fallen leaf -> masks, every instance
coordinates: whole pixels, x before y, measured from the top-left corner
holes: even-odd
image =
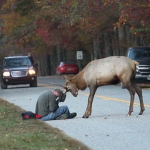
[[[104,119],[107,119],[107,117],[104,117]]]
[[[86,133],[85,136],[88,136]]]
[[[30,140],[25,141],[29,143],[30,143]]]

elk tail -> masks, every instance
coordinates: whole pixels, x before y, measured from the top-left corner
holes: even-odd
[[[136,65],[139,65],[139,62],[138,62],[134,60],[133,60]]]

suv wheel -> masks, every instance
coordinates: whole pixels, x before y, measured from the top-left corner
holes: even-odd
[[[1,83],[1,89],[7,89],[7,85],[5,83],[4,84],[2,80]]]
[[[30,83],[30,87],[37,87],[37,80],[34,81]]]

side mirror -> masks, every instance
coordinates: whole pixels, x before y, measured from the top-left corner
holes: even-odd
[[[38,63],[35,63],[34,66],[37,67],[38,65]]]

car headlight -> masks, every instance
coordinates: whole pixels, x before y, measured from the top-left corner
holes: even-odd
[[[29,69],[28,72],[31,76],[32,75],[36,74],[35,70],[31,69]]]
[[[139,68],[140,67],[136,66],[136,72],[139,72]]]
[[[3,71],[3,76],[6,77],[10,76],[10,72],[9,71],[5,71],[4,73]]]

